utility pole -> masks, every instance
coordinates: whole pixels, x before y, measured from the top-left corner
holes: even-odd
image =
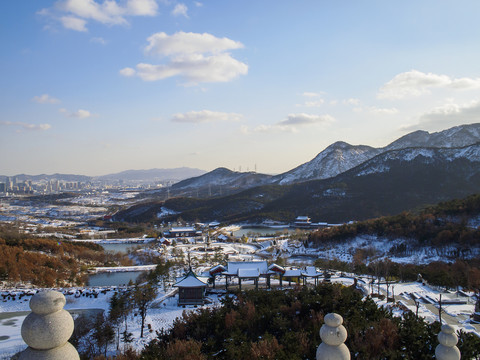
[[[439,321],[441,325],[442,323],[442,317],[441,319],[442,311],[442,294],[440,294],[439,297]]]

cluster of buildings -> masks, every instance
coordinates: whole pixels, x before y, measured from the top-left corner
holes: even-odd
[[[46,180],[34,181],[30,180],[18,181],[16,177],[6,177],[3,183],[0,182],[0,193],[21,194],[36,194],[38,193],[43,194],[58,193],[64,191],[76,191],[81,190],[85,187],[85,183],[78,181],[63,181],[55,179],[56,180]]]
[[[226,290],[234,282],[241,291],[243,282],[248,281],[252,281],[256,289],[258,289],[260,279],[265,279],[266,288],[271,288],[271,278],[274,277],[278,278],[280,287],[283,287],[283,281],[288,281],[290,286],[292,281],[306,285],[308,279],[313,279],[315,286],[323,276],[323,281],[330,282],[330,278],[331,274],[327,272],[320,272],[313,266],[308,266],[303,269],[287,269],[274,263],[268,265],[267,261],[230,261],[225,265],[216,265],[200,275],[195,274],[191,268],[185,275],[179,278],[174,286],[178,288],[178,306],[191,305],[203,305],[205,302],[205,295],[207,287],[211,284],[215,289],[217,277],[224,277]]]

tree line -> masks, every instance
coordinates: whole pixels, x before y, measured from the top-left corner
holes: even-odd
[[[263,359],[280,360],[314,359],[317,347],[322,342],[318,334],[325,314],[332,312],[340,313],[344,318],[344,324],[349,334],[346,344],[355,359],[410,359],[421,360],[434,358],[435,347],[438,343],[437,336],[441,326],[438,322],[430,324],[410,313],[405,314],[402,318],[396,317],[388,310],[378,307],[370,298],[362,299],[363,295],[352,287],[346,287],[336,284],[323,284],[315,288],[301,287],[286,291],[249,291],[226,296],[220,308],[202,308],[194,312],[184,312],[183,317],[175,321],[173,327],[169,330],[159,332],[158,337],[147,346],[137,358],[146,360],[179,359],[193,359],[197,360],[216,359],[257,360]],[[480,338],[460,331],[459,347],[464,359],[480,358]]]
[[[0,271],[0,279],[8,285],[13,285],[17,283],[30,283],[37,286],[44,287],[84,285],[87,280],[87,271],[89,267],[96,266],[121,265],[132,265],[132,260],[125,256],[108,252],[104,252],[102,247],[95,244],[40,238],[33,238],[28,234],[23,234],[13,227],[9,226],[0,226]]]
[[[428,207],[419,214],[411,212],[406,212],[393,216],[388,216],[324,229],[311,233],[308,239],[310,243],[315,244],[335,243],[342,242],[360,235],[372,235],[394,239],[402,238],[415,240],[422,246],[429,245],[441,247],[446,245],[455,244],[467,248],[473,245],[480,245],[480,227],[469,226],[468,219],[480,215],[480,195],[473,195],[464,199],[441,203],[436,206]]]

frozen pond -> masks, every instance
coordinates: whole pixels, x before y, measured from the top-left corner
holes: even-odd
[[[104,249],[106,251],[118,252],[127,253],[128,249],[130,248],[141,247],[141,248],[145,247],[149,245],[149,243],[114,243],[112,244],[108,243],[104,243],[100,244]]]
[[[127,272],[105,272],[93,274],[89,276],[88,286],[116,286],[127,285],[131,279],[133,283],[143,271],[129,271]]]
[[[242,228],[233,232],[236,237],[240,237],[244,235],[247,236],[263,236],[270,235],[275,236],[287,234],[291,234],[295,233],[295,229],[292,229],[288,227],[282,228],[259,227],[242,227]]]

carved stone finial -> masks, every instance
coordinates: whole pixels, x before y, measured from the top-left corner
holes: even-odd
[[[460,360],[461,354],[459,350],[456,346],[458,339],[457,335],[455,334],[455,330],[452,326],[448,325],[442,325],[441,331],[438,335],[438,339],[440,344],[436,347],[435,352],[436,358],[440,360]]]
[[[63,308],[66,302],[64,295],[55,291],[43,291],[34,295],[29,304],[32,311],[25,319],[22,325],[21,331],[22,337],[29,347],[20,354],[19,360],[78,360],[80,359],[77,351],[68,341],[72,334],[74,329],[73,317]]]
[[[320,335],[322,342],[319,346],[316,353],[316,360],[347,360],[351,359],[350,353],[347,347],[344,343],[347,338],[347,332],[344,326],[342,325],[343,319],[339,314],[331,313],[324,316],[325,323],[320,330]]]

